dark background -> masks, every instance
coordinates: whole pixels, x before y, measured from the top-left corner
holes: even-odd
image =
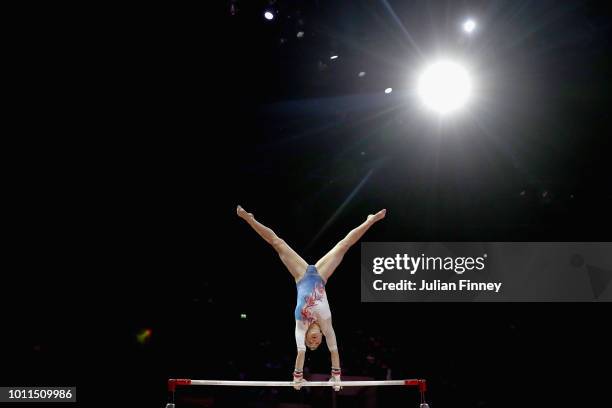
[[[7,237],[2,284],[3,321],[0,378],[2,385],[76,385],[83,407],[121,400],[127,406],[164,406],[166,378],[290,380],[295,349],[293,334],[294,283],[272,250],[234,214],[239,203],[279,234],[311,264],[370,213],[386,207],[387,218],[367,232],[366,241],[608,241],[612,199],[609,158],[610,136],[611,11],[604,2],[509,1],[389,2],[403,29],[382,1],[277,1],[275,21],[262,19],[268,1],[240,1],[220,1],[205,7],[151,6],[45,6],[4,13],[13,25],[7,40],[7,83],[12,87],[6,114],[4,199]],[[368,375],[382,380],[390,368],[393,378],[428,378],[432,407],[500,407],[546,405],[606,404],[610,362],[609,305],[603,304],[361,304],[359,297],[359,247],[351,250],[327,287],[345,375]],[[415,105],[410,96],[410,75],[430,57],[444,51],[470,61],[479,87],[477,98],[464,114],[441,122]],[[233,390],[215,400],[230,406],[272,406],[282,399],[300,400],[293,392]],[[381,390],[378,405],[417,404],[416,391]],[[306,361],[312,372],[329,372],[328,354],[324,346]],[[468,41],[458,27],[466,15],[474,16],[480,27]],[[178,394],[203,397],[213,392],[203,388]],[[141,344],[136,336],[148,328],[152,335]]]

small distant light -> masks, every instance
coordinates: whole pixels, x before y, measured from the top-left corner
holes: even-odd
[[[241,319],[246,319],[247,318],[247,314],[244,314],[244,313],[240,315]]]
[[[152,335],[152,330],[149,328],[142,330],[136,335],[136,339],[140,344],[144,344],[145,343],[149,340]]]
[[[274,18],[274,14],[270,11],[266,11],[264,14],[264,17],[268,20],[272,20]]]
[[[465,22],[464,21],[463,28],[465,32],[469,33],[473,32],[476,26],[476,23],[472,20],[470,19]]]
[[[338,55],[333,55],[329,58],[332,60],[334,60],[338,58]]]
[[[302,38],[304,36],[304,32],[303,31],[299,31],[297,34],[297,38]]]
[[[358,76],[360,77],[364,77],[366,74],[366,72],[362,71],[360,72],[359,72]]]
[[[394,90],[391,88],[386,88],[384,92],[386,93],[384,94],[389,94]]]

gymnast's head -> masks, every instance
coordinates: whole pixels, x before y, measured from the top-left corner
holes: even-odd
[[[316,350],[322,342],[323,335],[320,328],[317,324],[312,324],[308,329],[305,335],[305,342],[307,347],[312,351]]]

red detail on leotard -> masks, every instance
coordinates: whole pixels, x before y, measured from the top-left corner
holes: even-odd
[[[302,320],[306,321],[310,324],[316,320],[314,317],[311,309],[319,302],[324,298],[325,292],[324,286],[322,283],[318,283],[315,287],[314,291],[310,295],[305,297],[305,304],[302,308],[301,313]]]

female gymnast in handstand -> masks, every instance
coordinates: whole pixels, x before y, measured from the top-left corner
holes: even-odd
[[[297,304],[295,310],[295,316],[296,322],[295,335],[297,346],[297,354],[293,376],[294,380],[294,388],[299,389],[304,381],[303,376],[303,368],[306,350],[306,346],[311,350],[316,350],[321,343],[324,335],[331,355],[331,375],[330,382],[339,382],[341,378],[340,360],[328,302],[325,290],[325,286],[328,280],[340,263],[348,249],[356,243],[373,224],[384,218],[386,213],[385,209],[367,217],[366,221],[351,231],[314,265],[310,265],[303,259],[282,239],[277,236],[274,231],[255,220],[253,214],[245,211],[242,207],[237,206],[237,215],[243,219],[268,243],[275,249],[283,263],[296,281],[297,291]],[[340,386],[333,386],[336,391],[340,390]]]

